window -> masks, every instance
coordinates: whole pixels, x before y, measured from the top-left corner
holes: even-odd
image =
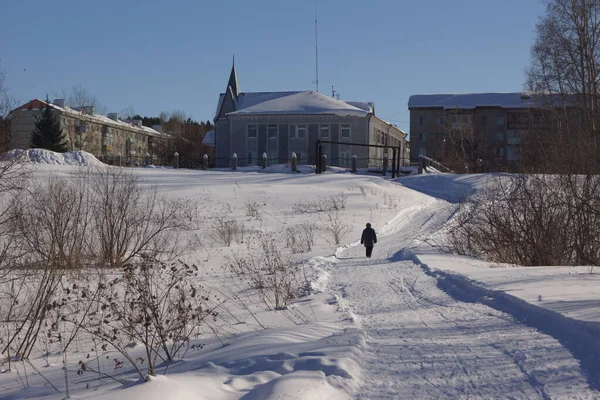
[[[419,148],[419,155],[426,156],[426,149],[424,148]]]
[[[425,124],[425,117],[419,117],[419,125],[422,126]]]
[[[320,125],[320,137],[323,138],[329,138],[329,125]]]
[[[482,125],[486,125],[487,123],[487,118],[488,117],[484,116],[481,119],[481,123]]]
[[[290,137],[293,138],[297,138],[302,139],[306,138],[307,128],[308,127],[304,124],[301,124],[297,125],[291,125],[290,128]]]
[[[457,123],[457,117],[458,116],[454,115],[452,117],[452,123]]]
[[[267,129],[268,137],[268,138],[272,140],[276,140],[278,136],[278,125],[274,124],[269,124]]]
[[[529,129],[529,114],[525,113],[507,113],[507,129]]]
[[[424,140],[425,135],[421,133],[422,134],[418,134],[418,140],[420,141]]]
[[[247,125],[247,133],[248,139],[256,139],[257,137],[257,125],[253,124],[249,125]]]
[[[444,121],[442,117],[439,117],[439,125],[444,125]]]
[[[306,138],[307,136],[307,126],[303,124],[304,125],[297,125],[297,138]]]
[[[504,125],[505,121],[503,116],[499,116],[498,118],[497,116],[497,125]]]
[[[341,132],[341,137],[344,138],[350,138],[351,134],[350,128],[350,124],[342,124],[340,128]]]

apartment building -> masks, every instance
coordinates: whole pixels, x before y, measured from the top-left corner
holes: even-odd
[[[534,102],[529,96],[522,93],[481,93],[477,94],[451,94],[417,95],[410,96],[408,106],[410,113],[410,141],[411,157],[414,161],[420,155],[436,158],[440,158],[449,140],[459,137],[467,142],[472,151],[477,151],[478,157],[489,169],[503,169],[515,164],[519,159],[519,150],[523,136],[533,127],[540,127],[543,123],[533,110],[535,109]]]
[[[120,120],[117,113],[110,113],[106,116],[94,113],[93,107],[72,108],[65,105],[64,100],[58,99],[48,103],[37,98],[11,111],[11,135],[9,139],[9,149],[25,149],[30,147],[31,135],[43,109],[48,106],[53,110],[67,141],[69,150],[84,150],[103,160],[110,162],[120,156],[123,164],[131,164],[142,161],[147,153],[155,157],[165,148],[170,136],[155,129],[143,126],[141,120]]]

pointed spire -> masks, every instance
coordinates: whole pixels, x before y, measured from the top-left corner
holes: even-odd
[[[230,75],[228,85],[231,89],[236,98],[237,100],[237,98],[241,92],[239,82],[237,77],[237,73],[235,67],[235,55],[233,55],[232,69]]]

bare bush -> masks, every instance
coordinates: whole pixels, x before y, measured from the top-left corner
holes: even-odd
[[[340,245],[346,237],[350,232],[350,227],[344,220],[344,215],[337,210],[331,211],[326,214],[327,218],[325,222],[324,233],[329,242],[336,245]]]
[[[86,183],[53,177],[46,181],[32,187],[27,196],[23,195],[23,202],[20,207],[14,209],[13,228],[18,232],[22,250],[28,255],[21,258],[20,263],[30,267],[53,268],[76,268],[81,266],[91,251],[89,234],[91,226],[92,210],[91,205],[92,199]]]
[[[101,267],[122,265],[125,261],[139,261],[142,257],[150,255],[163,258],[179,254],[176,250],[187,242],[178,239],[179,232],[186,229],[193,221],[192,206],[184,206],[179,202],[159,198],[154,191],[147,191],[128,175],[112,170],[102,170],[93,175],[88,172],[65,180],[54,177],[27,190],[20,190],[19,201],[11,201],[7,213],[8,224],[0,225],[2,231],[10,230],[14,243],[10,249],[12,270],[4,273],[4,280],[0,282],[0,294],[3,299],[5,325],[1,341],[3,356],[24,360],[28,358],[50,317],[48,313],[56,310],[58,302],[62,306],[67,296],[61,297],[60,289],[73,271],[89,265],[97,265]],[[176,247],[168,241],[179,242]]]
[[[306,223],[286,228],[286,247],[290,249],[294,253],[303,253],[311,251],[315,243],[318,227],[314,224]]]
[[[199,337],[203,332],[211,330],[206,325],[210,320],[214,321],[218,314],[217,309],[220,305],[219,297],[211,297],[209,292],[199,283],[197,267],[180,262],[169,264],[159,263],[152,260],[147,260],[139,264],[123,266],[116,277],[104,282],[97,282],[100,312],[85,322],[85,330],[121,354],[135,369],[143,380],[147,380],[148,375],[156,375],[156,368],[159,363],[171,364],[183,348],[190,345],[190,340]],[[145,357],[134,357],[131,343],[143,344],[145,351]],[[147,375],[142,370],[147,369]]]
[[[230,215],[225,214],[221,214],[215,217],[215,218],[210,226],[210,230],[209,237],[225,246],[230,246],[234,240],[239,243],[243,242],[244,234],[244,229],[243,224]]]
[[[495,188],[462,205],[462,210],[457,216],[449,232],[449,245],[457,253],[479,256],[495,261],[523,265],[600,265],[600,254],[598,238],[600,234],[600,178],[567,176],[539,176],[516,176],[498,181]]]
[[[108,168],[92,174],[91,187],[94,193],[93,206],[95,241],[101,261],[110,266],[117,266],[125,264],[135,257],[141,256],[154,259],[170,260],[183,253],[189,243],[181,234],[194,228],[196,206],[192,202],[179,199],[169,199],[159,196],[157,187],[143,187],[136,176],[122,169]]]
[[[315,200],[311,200],[303,199],[296,202],[292,207],[293,212],[300,214],[324,212],[344,210],[346,206],[347,196],[344,192],[328,197],[320,197]]]
[[[260,220],[261,218],[260,211],[260,207],[259,205],[256,201],[252,200],[248,200],[244,203],[245,207],[246,216],[250,218],[255,218],[253,219]]]
[[[235,255],[228,260],[228,267],[233,273],[245,286],[257,290],[260,298],[268,309],[285,309],[292,300],[296,298],[302,289],[302,285],[299,274],[299,265],[293,261],[289,254],[283,254],[281,241],[270,235],[262,234],[252,243],[248,245],[245,255]]]

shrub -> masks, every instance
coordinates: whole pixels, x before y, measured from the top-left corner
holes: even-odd
[[[299,265],[291,259],[290,255],[282,253],[280,241],[273,235],[260,234],[257,239],[247,246],[247,252],[243,255],[235,255],[228,260],[227,266],[237,279],[246,287],[257,290],[260,299],[268,309],[284,309],[295,298],[301,290],[302,286],[299,276]]]

